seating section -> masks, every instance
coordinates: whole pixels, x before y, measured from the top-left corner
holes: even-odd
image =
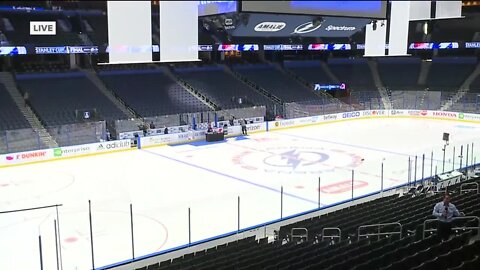
[[[389,88],[391,90],[419,90],[417,85],[420,73],[421,65],[421,59],[413,57],[401,57],[397,58],[377,58],[378,67],[378,71],[381,79],[385,87]]]
[[[473,71],[477,64],[477,59],[474,57],[443,57],[441,58],[434,58],[432,62],[427,79],[427,85],[431,90],[440,91],[456,91],[463,83]]]
[[[127,118],[125,114],[121,111],[97,89],[95,85],[81,72],[71,72],[69,73],[35,74],[21,74],[17,75],[17,80],[21,91],[29,93],[29,101],[35,111],[46,126],[52,126],[76,123],[76,118],[75,111],[78,109],[96,109],[100,119],[108,120],[121,119]]]
[[[30,128],[29,124],[19,109],[10,96],[10,95],[3,84],[0,84],[0,131],[5,130],[19,129],[26,128]]]
[[[234,70],[238,72],[249,80],[260,86],[281,99],[286,102],[313,100],[320,98],[313,92],[298,83],[298,82],[284,74],[271,65],[265,64],[248,64],[246,65],[238,65],[234,66]]]
[[[384,109],[384,105],[382,101],[382,97],[378,91],[361,91],[355,92],[354,90],[349,97],[342,98],[338,98],[341,100],[349,104],[357,104],[357,110],[360,109],[370,110],[375,109]]]
[[[304,61],[284,61],[284,67],[292,71],[307,81],[312,85],[316,83],[325,84],[332,84],[337,83],[329,77],[322,69],[321,64],[319,60],[315,60],[311,61],[306,60]]]
[[[166,75],[159,70],[127,70],[125,71],[107,71],[99,73],[100,77],[112,91],[113,91],[124,101],[139,114],[144,117],[167,115],[205,111],[211,110],[208,107]]]
[[[366,59],[362,58],[329,58],[328,65],[333,74],[337,77],[340,82],[346,83],[351,90],[375,90],[376,88],[374,83],[372,74],[370,68]]]
[[[44,146],[40,141],[37,135],[32,128],[10,96],[7,90],[3,84],[0,84],[0,154],[24,151],[43,148]]]
[[[178,68],[174,70],[181,78],[191,85],[197,90],[205,95],[216,104],[221,106],[224,109],[248,107],[255,105],[265,105],[271,102],[268,98],[256,92],[243,83],[239,81],[220,67],[210,66],[195,68]],[[239,102],[239,98],[241,98],[241,102]]]
[[[82,14],[81,16],[85,30],[92,43],[98,46],[106,46],[108,43],[108,28],[107,15],[100,13],[89,13],[87,14]],[[89,24],[89,27],[85,26]]]
[[[34,73],[32,72],[38,73],[42,72],[46,73],[57,72],[66,72],[70,70],[70,65],[65,63],[55,63],[51,62],[47,63],[37,62],[19,62],[21,63],[16,63],[15,68],[18,74],[19,73]]]
[[[476,232],[464,229],[454,230],[454,235],[446,242],[428,232],[424,236],[423,225],[424,220],[432,218],[431,214],[434,204],[439,201],[439,196],[425,196],[430,189],[419,185],[402,196],[392,195],[316,217],[281,227],[278,240],[269,244],[267,238],[255,241],[253,237],[223,244],[218,246],[140,268],[136,270],[181,269],[323,269],[333,270],[354,269],[359,270],[380,269],[384,270],[391,269],[480,269],[480,241],[471,241],[477,237]],[[458,184],[448,190],[454,194],[453,203],[468,216],[480,216],[480,195],[475,192],[460,193]],[[395,234],[386,226],[381,230],[374,229],[373,233],[384,233],[384,235],[369,236],[358,239],[357,229],[360,225],[399,222],[402,226],[402,236]],[[321,229],[325,227],[339,227],[342,231],[342,237],[337,241],[326,236],[326,241],[322,240]],[[287,236],[292,228],[308,228],[309,241],[294,240]],[[462,222],[454,221],[454,227],[468,227],[479,226],[475,221]],[[471,181],[479,183],[480,179]]]
[[[470,86],[470,92],[476,93],[480,93],[480,76],[477,76]]]
[[[396,222],[402,223],[403,233],[405,235],[410,231],[416,231],[422,225],[424,220],[430,218],[433,205],[440,199],[436,196],[416,196],[412,198],[409,196],[396,197],[398,196],[390,196],[337,211],[330,215],[322,216],[322,220],[314,219],[301,221],[281,228],[280,233],[280,237],[285,237],[289,232],[293,228],[303,227],[307,228],[311,237],[320,234],[324,227],[340,227],[342,234],[345,238],[356,234],[356,229],[361,225]],[[480,195],[475,193],[470,193],[458,194],[458,185],[451,188],[456,188],[454,202],[456,206],[468,215],[480,216],[480,208],[477,206],[480,201]],[[480,184],[480,178],[475,181]]]
[[[22,11],[8,12],[0,12],[0,18],[2,19],[2,23],[0,23],[0,28],[12,45],[18,45],[52,46],[81,45],[82,41],[75,31],[70,23],[69,19],[65,13],[58,11],[32,12]],[[57,21],[57,28],[56,35],[30,35],[30,21]]]

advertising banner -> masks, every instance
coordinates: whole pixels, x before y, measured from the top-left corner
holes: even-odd
[[[341,114],[327,114],[329,115],[324,115],[319,117],[323,118],[323,121],[334,121],[340,119],[341,119]]]
[[[350,18],[328,17],[323,17],[319,20],[318,16],[295,15],[261,14],[242,14],[242,20],[238,19],[238,16],[231,16],[232,26],[225,30],[230,34],[234,36],[267,37],[284,37],[295,36],[318,37],[349,37],[361,30],[370,20],[366,19]]]
[[[131,140],[126,139],[128,140],[120,140],[104,142],[99,143],[91,144],[92,149],[93,147],[93,152],[107,152],[120,150],[129,149],[131,148]]]
[[[429,116],[436,117],[434,118],[452,119],[458,119],[458,113],[456,112],[437,111],[436,111],[429,111]]]
[[[390,116],[402,116],[406,115],[406,111],[404,110],[390,110],[389,115]]]
[[[362,116],[366,117],[370,117],[385,116],[387,115],[387,111],[383,110],[366,110],[362,112]]]
[[[27,54],[27,52],[26,47],[22,46],[12,47],[14,46],[1,46],[0,49],[0,55],[23,55]]]
[[[53,151],[50,149],[41,149],[43,150],[38,150],[22,152],[8,154],[4,155],[0,155],[0,165],[10,165],[26,163],[47,160],[53,157]]]
[[[342,113],[342,119],[344,119],[357,118],[361,116],[361,115],[360,111],[355,111],[353,112],[348,112]]]
[[[462,113],[458,113],[460,121],[461,120],[475,121],[480,122],[480,115],[476,114]]]
[[[164,135],[152,136],[144,137],[140,138],[142,147],[156,146],[170,144],[174,144],[185,143],[194,140],[205,140],[206,131],[202,130],[196,131],[190,130],[190,131],[178,133]],[[253,133],[266,130],[266,121],[261,123],[255,123],[247,125],[247,133]],[[240,126],[236,125],[237,126],[229,126],[227,131],[227,135],[232,136],[237,136],[242,134]]]
[[[93,153],[94,147],[91,146],[93,145],[79,145],[77,146],[71,146],[54,148],[53,151],[53,157],[57,158],[75,156]]]

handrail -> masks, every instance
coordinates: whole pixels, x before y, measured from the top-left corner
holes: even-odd
[[[478,195],[480,192],[480,185],[476,182],[471,182],[469,183],[463,183],[460,187],[460,193],[472,191],[476,191]],[[476,189],[468,188],[470,189],[464,189],[464,186],[468,186],[469,185],[475,185],[476,187]]]
[[[464,216],[462,217],[455,217],[451,220],[458,220],[465,219],[463,220],[470,219],[477,220],[478,222],[478,226],[474,227],[456,227],[452,228],[452,230],[459,229],[467,229],[478,230],[476,231],[480,232],[480,218],[476,216]],[[425,233],[428,232],[434,232],[438,230],[436,229],[426,229],[426,224],[434,221],[438,221],[438,219],[428,219],[424,221],[423,226],[423,232],[422,236],[423,240],[425,237]]]
[[[394,222],[392,223],[384,223],[368,225],[363,225],[358,227],[357,232],[357,240],[360,240],[360,237],[376,236],[380,237],[382,235],[388,235],[395,234],[399,234],[400,238],[402,237],[402,225],[398,222]],[[398,225],[400,229],[399,232],[394,231],[390,232],[388,232],[380,233],[380,227],[384,226],[388,226],[391,225]],[[372,233],[360,234],[360,230],[365,228],[369,228],[371,227],[377,227],[377,233]]]
[[[292,241],[297,238],[301,240],[304,239],[306,240],[304,241],[308,241],[308,229],[304,228],[292,228],[291,231],[291,239]],[[298,231],[298,234],[294,233],[297,231]]]
[[[335,238],[339,238],[341,241],[341,234],[342,236],[341,229],[337,227],[326,227],[322,229],[322,241],[326,238],[331,238],[331,239]],[[328,231],[337,231],[338,233],[338,235],[331,235],[325,236],[325,232]]]

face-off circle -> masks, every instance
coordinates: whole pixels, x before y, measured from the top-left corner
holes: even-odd
[[[244,151],[232,158],[233,164],[239,166],[244,169],[251,170],[262,170],[268,173],[295,174],[316,174],[329,172],[333,172],[337,169],[352,168],[359,166],[362,162],[362,158],[360,156],[337,149],[330,149],[314,147],[296,146],[287,146],[285,147],[270,147],[257,151]]]
[[[74,184],[75,180],[74,176],[66,173],[56,172],[37,172],[35,175],[19,173],[16,175],[5,175],[0,178],[0,202],[5,203],[12,203],[24,200],[33,200],[45,197],[52,196],[52,194],[58,193],[66,189]]]

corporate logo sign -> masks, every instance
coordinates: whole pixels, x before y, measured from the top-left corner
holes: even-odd
[[[342,114],[342,118],[346,119],[351,118],[361,117],[360,116],[360,112],[356,111],[357,112],[350,112],[344,113]]]
[[[115,141],[103,143],[99,143],[97,146],[96,150],[99,151],[112,150],[119,149],[123,149],[130,148],[131,146],[131,141],[129,140],[124,140],[120,141]]]
[[[3,161],[8,164],[12,164],[28,162],[43,160],[47,159],[51,156],[51,152],[46,150],[37,150],[35,151],[31,151],[16,153],[5,155]]]
[[[285,127],[292,126],[296,123],[295,122],[294,120],[282,120],[284,121],[279,121],[275,122],[274,126],[277,127]]]
[[[61,157],[74,156],[82,154],[86,154],[91,152],[91,146],[87,145],[83,145],[85,146],[79,146],[63,147],[55,148],[53,149],[53,153],[54,157]]]
[[[349,37],[361,30],[366,24],[371,22],[367,19],[336,17],[325,17],[321,20],[316,19],[316,17],[307,15],[252,14],[248,14],[244,20],[233,20],[233,25],[224,25],[225,30],[232,36],[251,37],[288,37],[295,36],[318,37]]]
[[[324,115],[324,120],[335,120],[337,119],[337,115],[335,114],[331,114],[329,115]]]
[[[428,111],[424,110],[411,110],[407,111],[407,114],[413,116],[426,116],[428,115]]]
[[[316,23],[312,21],[304,23],[303,23],[297,26],[292,33],[293,34],[304,34],[316,31],[318,29],[322,26],[322,23],[320,22]]]
[[[381,116],[385,115],[385,111],[373,110],[371,111],[363,111],[363,116]]]
[[[324,29],[327,31],[355,31],[356,29],[356,27],[354,26],[339,26],[329,25]]]
[[[404,115],[404,111],[400,110],[391,110],[390,113],[390,115],[394,116],[403,115]]]
[[[433,116],[441,117],[452,118],[458,118],[457,113],[449,112],[433,112]]]
[[[461,119],[468,120],[480,121],[480,115],[476,114],[465,114],[461,113],[463,114],[459,114],[459,118]],[[460,118],[460,115],[462,115],[462,118]]]
[[[286,24],[285,22],[263,22],[258,24],[254,27],[254,31],[257,32],[277,32],[285,28]]]

